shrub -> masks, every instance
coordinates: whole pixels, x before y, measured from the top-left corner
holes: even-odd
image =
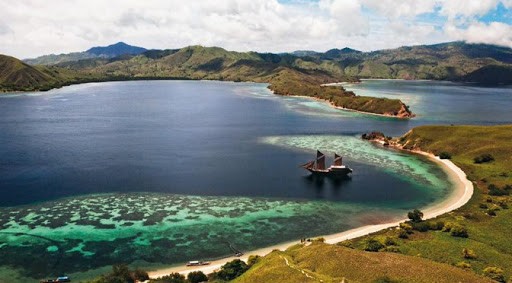
[[[251,267],[255,264],[260,261],[261,257],[258,255],[250,255],[247,261],[247,265],[250,267]]]
[[[384,245],[377,240],[371,238],[366,241],[366,242],[364,250],[367,251],[373,252],[377,252],[381,249],[384,248]]]
[[[488,185],[489,195],[498,196],[510,195],[509,194],[509,190],[505,189],[501,189],[495,185],[494,184],[490,184]]]
[[[412,225],[414,230],[421,232],[427,232],[429,229],[429,224],[425,222],[413,222]]]
[[[489,162],[494,161],[494,157],[490,154],[483,154],[474,158],[474,163],[478,164],[485,163]]]
[[[508,205],[506,201],[502,200],[498,202],[498,205],[503,209],[508,209]]]
[[[408,212],[407,217],[413,222],[421,222],[422,220],[423,214],[420,210],[416,209],[415,208],[412,212]]]
[[[384,244],[387,246],[392,246],[396,245],[396,244],[395,240],[391,237],[386,237],[384,241]]]
[[[125,282],[129,283],[134,282],[129,269],[127,265],[123,264],[119,265],[113,265],[112,270],[112,272],[108,274],[102,276],[98,282]]]
[[[187,283],[185,276],[179,273],[171,273],[171,274],[152,280],[149,281],[152,283]]]
[[[442,221],[432,221],[428,223],[429,229],[432,230],[442,230],[444,227],[445,223]]]
[[[404,230],[409,234],[412,233],[413,228],[412,225],[411,225],[408,223],[400,223],[400,228]]]
[[[144,281],[149,280],[149,276],[147,272],[143,270],[139,269],[135,269],[132,274],[133,274],[133,279],[135,279],[137,281]]]
[[[187,276],[187,279],[189,283],[197,283],[209,281],[206,275],[203,272],[199,271],[192,271],[194,272],[190,272]]]
[[[484,209],[488,209],[488,205],[484,203],[480,203],[479,206],[479,208]]]
[[[325,243],[323,242],[325,242],[325,238],[321,237],[317,238],[316,238],[312,241],[317,242]]]
[[[459,225],[456,225],[452,227],[450,231],[451,236],[457,237],[466,238],[469,236],[467,231],[466,228]]]
[[[477,257],[476,253],[473,250],[465,248],[462,251],[463,257],[466,259],[476,259]]]
[[[408,234],[406,230],[400,229],[398,232],[398,237],[402,239],[406,239],[408,238]]]
[[[450,232],[452,228],[452,227],[456,224],[450,222],[446,223],[442,230],[444,232]]]
[[[384,251],[389,252],[397,253],[401,253],[400,249],[396,246],[388,246],[384,248]]]
[[[501,282],[506,282],[505,279],[503,272],[504,273],[502,269],[497,267],[486,267],[483,271],[484,275],[496,281]]]
[[[451,159],[451,154],[447,152],[441,152],[439,156],[441,160],[442,159]]]
[[[495,216],[497,215],[495,210],[493,209],[488,209],[486,212],[487,215],[491,216]]]
[[[471,264],[466,262],[465,262],[461,261],[463,262],[459,262],[454,266],[465,269],[469,269],[471,268]]]
[[[239,259],[236,259],[232,261],[227,263],[221,267],[220,271],[214,273],[214,277],[221,280],[228,281],[232,280],[238,277],[248,270],[248,268],[247,264]]]
[[[383,276],[385,277],[380,277],[374,280],[373,283],[394,283],[398,281],[393,280],[387,276]]]

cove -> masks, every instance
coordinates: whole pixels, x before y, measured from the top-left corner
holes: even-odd
[[[89,278],[121,260],[143,268],[170,265],[196,259],[213,259],[231,254],[230,245],[245,251],[295,239],[338,232],[363,225],[377,223],[401,217],[408,210],[433,204],[449,194],[451,186],[442,170],[424,158],[382,149],[358,140],[359,133],[379,129],[391,135],[401,134],[414,125],[431,122],[426,117],[405,121],[336,110],[323,103],[302,98],[280,97],[271,94],[264,84],[176,81],[137,81],[77,85],[44,93],[14,94],[0,97],[0,169],[0,274],[24,283],[28,274],[34,279],[65,273],[77,278]],[[341,153],[355,172],[350,180],[336,182],[311,180],[298,165],[312,158],[316,149]],[[427,94],[415,94],[428,104]]]

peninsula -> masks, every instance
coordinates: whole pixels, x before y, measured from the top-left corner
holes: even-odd
[[[370,282],[452,282],[456,281],[471,282],[503,282],[512,275],[512,248],[506,236],[512,227],[509,220],[512,212],[508,207],[511,202],[512,178],[509,174],[512,170],[512,125],[497,126],[423,126],[412,129],[401,137],[390,138],[379,132],[364,135],[364,138],[388,146],[426,156],[441,166],[456,185],[451,197],[433,207],[425,209],[420,220],[404,223],[405,218],[395,222],[372,225],[333,235],[322,237],[313,241],[310,245],[287,243],[248,253],[263,256],[242,275],[232,282],[316,282],[320,280],[327,282],[353,281]],[[148,273],[154,278],[173,272],[187,273],[196,269],[175,267]],[[213,262],[211,266],[199,270],[209,274],[233,258]]]

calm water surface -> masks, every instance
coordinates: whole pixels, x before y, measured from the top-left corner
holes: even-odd
[[[359,94],[401,98],[419,116],[411,120],[398,120],[336,110],[324,103],[301,98],[279,97],[272,95],[263,84],[180,81],[138,81],[78,85],[43,93],[12,94],[0,98],[0,279],[23,282],[29,277],[35,279],[66,273],[78,278],[87,278],[105,270],[106,266],[122,261],[143,267],[154,267],[198,259],[211,259],[231,254],[233,249],[248,250],[304,237],[337,232],[362,225],[400,218],[409,209],[428,205],[447,196],[451,187],[443,171],[423,158],[382,149],[361,141],[358,136],[365,131],[380,130],[389,135],[400,135],[415,126],[423,124],[491,124],[512,122],[512,90],[508,88],[483,88],[439,82],[368,81],[362,84],[346,86]],[[316,149],[344,154],[345,160],[354,170],[353,178],[336,182],[311,179],[298,165],[313,158]]]

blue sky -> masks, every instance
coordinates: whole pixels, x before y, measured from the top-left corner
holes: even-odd
[[[22,0],[14,1],[0,0],[4,2],[0,11],[0,53],[25,58],[54,53],[65,53],[85,50],[92,46],[106,45],[121,41],[149,48],[177,48],[189,45],[219,46],[231,50],[280,52],[298,50],[310,50],[323,51],[333,48],[349,47],[366,51],[410,45],[427,44],[461,40],[473,43],[486,43],[512,47],[512,0],[316,0],[312,1],[300,0],[149,0],[55,0],[51,1],[35,0]]]

